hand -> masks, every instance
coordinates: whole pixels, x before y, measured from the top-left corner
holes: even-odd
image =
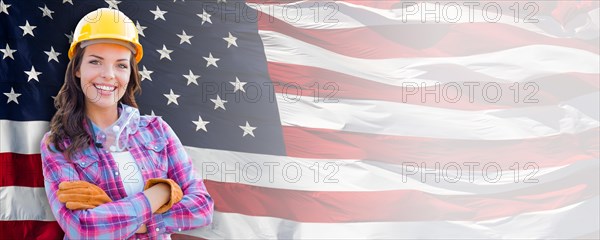
[[[174,181],[170,179],[154,178],[147,181],[144,189],[146,190],[157,184],[165,184],[169,186],[170,190],[169,195],[168,202],[160,207],[155,213],[163,213],[167,211],[176,203],[180,201],[183,197],[183,193],[179,185]]]
[[[136,233],[145,233],[147,232],[147,228],[145,224],[142,224],[138,230],[137,229]]]
[[[102,189],[95,185],[84,181],[66,181],[59,184],[59,189],[57,194],[58,198],[61,203],[66,203],[66,207],[72,210],[76,210],[91,209],[101,205],[105,203],[112,202],[112,200]]]

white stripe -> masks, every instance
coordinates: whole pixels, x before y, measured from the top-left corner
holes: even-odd
[[[437,221],[415,222],[372,222],[350,223],[305,223],[270,217],[249,216],[233,213],[224,213],[216,212],[211,226],[181,233],[206,238],[345,238],[396,238],[417,237],[424,238],[453,236],[458,238],[471,237],[481,238],[485,237],[530,238],[545,238],[549,237],[570,238],[598,231],[599,218],[598,211],[599,198],[595,197],[579,203],[553,210],[526,213],[514,216],[482,221]],[[43,188],[13,187],[0,187],[0,199],[2,199],[2,210],[0,214],[0,220],[6,221],[25,220],[54,221],[55,219],[50,210]],[[437,231],[429,231],[425,229],[434,229]]]
[[[413,160],[407,159],[395,165],[391,164],[365,161],[358,159],[320,159],[300,158],[198,148],[186,147],[189,154],[194,159],[196,168],[203,178],[220,182],[237,182],[250,185],[271,188],[313,191],[378,191],[411,189],[436,194],[461,195],[465,194],[505,192],[530,186],[526,184],[508,184],[514,180],[514,172],[508,169],[504,169],[498,182],[491,183],[483,178],[483,174],[476,174],[472,180],[467,176],[470,167],[459,165],[463,173],[458,183],[451,183],[455,177],[454,168],[441,166],[444,172],[440,176],[442,180],[436,183],[431,175],[426,176],[426,181],[420,180],[422,175],[435,166],[435,158],[449,158],[441,153],[425,153],[413,159],[432,159],[423,171],[417,171],[411,168]],[[560,167],[542,169],[533,176],[541,182],[545,182],[572,175]],[[28,129],[32,132],[40,132],[34,128],[46,128],[42,123],[34,122],[28,124],[13,121],[12,129],[22,132]],[[19,146],[26,145],[31,136],[25,136],[12,141]],[[591,166],[583,165],[574,165],[567,168],[577,171]],[[408,177],[403,177],[401,167],[403,163],[407,168],[404,172]],[[529,173],[521,170],[519,180]],[[487,179],[495,179],[496,174],[490,174]],[[298,178],[295,174],[297,170],[302,173]],[[496,171],[492,165],[489,171]],[[287,169],[287,176],[282,172]],[[473,159],[474,163],[481,159]],[[330,183],[336,179],[338,183]],[[416,162],[420,166],[422,162]]]
[[[519,238],[552,238],[567,239],[598,231],[599,227],[598,203],[599,197],[594,198],[575,204],[557,209],[546,211],[531,212],[509,217],[483,221],[432,221],[410,222],[366,222],[344,223],[318,223],[298,222],[279,218],[256,216],[249,216],[240,214],[215,212],[212,225],[210,226],[181,233],[208,239],[287,239],[359,239],[440,238]]]
[[[382,163],[371,163],[354,159],[343,160],[298,158],[237,152],[195,148],[187,147],[188,152],[196,162],[196,167],[203,178],[221,182],[237,182],[262,187],[286,189],[316,191],[376,191],[412,189],[437,194],[452,194],[459,195],[482,191],[488,193],[518,189],[527,186],[520,184],[495,188],[473,189],[481,185],[492,185],[497,186],[511,182],[514,178],[513,171],[503,171],[499,182],[489,183],[480,175],[474,176],[472,183],[465,172],[462,176],[459,183],[445,184],[444,175],[449,179],[454,179],[453,168],[447,168],[445,174],[441,176],[443,180],[439,183],[435,183],[429,175],[427,183],[419,180],[421,172],[415,173],[410,169],[404,171],[409,177],[403,178],[402,171],[398,169],[398,165]],[[555,173],[558,168],[540,169],[534,177],[542,177],[547,172],[556,174],[550,175],[552,179],[560,178],[563,172]],[[40,124],[32,123],[31,127],[20,123],[16,125],[29,129],[34,128]],[[301,171],[301,176],[297,178],[295,174],[297,170]],[[444,156],[437,156],[435,152],[428,159]],[[412,162],[408,158],[405,163],[409,166]],[[19,138],[15,140],[25,140],[29,138]],[[467,166],[460,166],[465,167],[464,171],[469,171]],[[432,167],[434,163],[430,162],[428,167]],[[337,179],[337,183],[328,183]],[[282,172],[287,169],[287,176]],[[227,171],[235,168],[237,171]],[[236,162],[240,166],[236,169]],[[259,179],[257,171],[261,174]],[[489,178],[495,179],[495,175]],[[520,173],[525,176],[525,172]]]
[[[510,109],[474,111],[468,111],[421,106],[401,103],[378,101],[341,99],[335,103],[324,103],[321,98],[317,104],[311,98],[282,94],[276,94],[281,121],[283,126],[295,126],[353,132],[387,135],[408,136],[449,139],[494,140],[527,139],[550,136],[568,133],[573,134],[582,132],[600,126],[599,122],[582,113],[578,110],[569,105],[529,107]]]
[[[563,73],[600,73],[600,60],[599,55],[583,50],[559,46],[547,45],[531,45],[488,53],[458,57],[406,58],[374,59],[364,59],[345,56],[274,31],[260,30],[259,33],[263,42],[267,61],[281,63],[310,66],[326,69],[385,84],[399,86],[409,83],[423,83],[429,85],[445,82],[460,80],[465,68],[475,73],[483,74],[490,78],[494,78],[501,82],[522,82],[526,80]],[[436,68],[442,71],[450,66],[458,69],[445,72],[445,74],[426,74]]]
[[[33,154],[40,153],[40,142],[43,136],[49,129],[49,121],[15,121],[0,119],[0,153],[10,152],[24,154]]]
[[[591,28],[593,28],[597,30],[600,29],[600,8],[596,8],[588,12],[586,15],[588,15],[591,22],[590,22],[587,24],[586,25]],[[598,35],[599,34],[596,34],[596,38]]]
[[[203,179],[220,182],[239,183],[262,187],[294,190],[315,191],[368,191],[403,190],[416,189],[421,191],[443,195],[458,195],[471,194],[467,192],[460,192],[436,187],[407,177],[404,182],[401,175],[376,166],[356,160],[318,160],[269,155],[246,153],[230,151],[185,147],[193,161],[196,169]]]
[[[560,180],[564,182],[582,182],[576,176],[584,176],[593,175],[593,169],[597,169],[599,162],[595,160],[582,161],[566,166],[538,169],[533,165],[524,171],[524,164],[520,164],[517,170],[506,167],[497,175],[495,165],[488,168],[485,173],[480,169],[487,163],[482,163],[475,169],[465,165],[460,165],[460,175],[454,167],[445,167],[441,163],[439,169],[434,169],[435,164],[431,162],[423,168],[414,169],[413,164],[408,161],[402,165],[397,165],[349,159],[312,159],[249,153],[221,150],[198,148],[186,146],[187,151],[192,160],[197,173],[201,178],[218,182],[237,183],[267,188],[307,191],[359,191],[363,192],[397,190],[414,190],[439,195],[465,195],[503,193],[526,188],[538,188],[545,184]],[[431,174],[434,170],[438,170],[436,174]]]
[[[1,203],[0,220],[6,221],[23,220],[51,221],[55,221],[55,218],[52,213],[49,204],[44,188],[40,187],[29,187],[9,186],[7,187],[0,187],[0,199]]]
[[[287,23],[296,28],[311,29],[346,29],[387,25],[425,24],[449,24],[488,23],[492,28],[494,24],[503,24],[555,38],[570,38],[591,39],[598,34],[598,26],[593,18],[595,9],[580,16],[591,16],[583,19],[585,22],[563,25],[550,16],[542,16],[538,14],[528,19],[528,23],[523,22],[524,19],[519,19],[516,23],[514,17],[508,14],[501,14],[499,20],[496,19],[496,8],[490,6],[489,13],[475,8],[471,13],[470,7],[459,3],[460,9],[450,3],[444,2],[437,8],[435,4],[425,2],[417,3],[416,7],[389,9],[381,9],[339,1],[329,3],[313,1],[299,1],[299,2],[280,4],[246,4],[261,13]],[[367,17],[358,19],[356,14],[350,15],[345,13],[360,12],[361,10]],[[437,14],[423,14],[428,12],[424,9],[439,9]],[[536,2],[537,7],[541,4],[552,4],[549,2]],[[461,15],[457,17],[456,10],[460,11]],[[532,23],[535,18],[539,23]],[[505,12],[510,9],[501,9]],[[480,7],[486,4],[480,3]],[[440,20],[436,23],[436,18]]]
[[[556,106],[548,106],[495,110],[469,111],[439,108],[381,101],[355,100],[339,99],[338,103],[324,103],[321,98],[317,104],[311,98],[285,94],[276,94],[281,122],[285,126],[294,126],[373,134],[453,139],[490,140],[524,139],[550,136],[567,133],[576,134],[600,126],[599,122],[567,104]],[[26,154],[39,154],[41,137],[49,130],[49,122],[41,121],[22,121],[0,120],[0,152],[8,152]]]

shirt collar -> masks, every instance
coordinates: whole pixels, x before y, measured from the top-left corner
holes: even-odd
[[[115,152],[120,151],[124,151],[128,146],[128,136],[137,132],[140,121],[140,115],[138,109],[122,103],[119,103],[118,110],[119,116],[116,121],[105,129],[101,129],[91,121],[89,122],[92,126],[95,136],[94,142],[102,143],[103,147],[107,147],[111,151]],[[119,139],[116,142],[115,139]]]

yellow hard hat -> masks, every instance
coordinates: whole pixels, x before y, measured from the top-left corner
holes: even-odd
[[[139,41],[138,32],[136,27],[132,21],[123,13],[115,9],[101,8],[87,14],[79,21],[73,34],[73,39],[68,54],[70,60],[74,55],[76,46],[85,41],[105,39],[113,43],[121,41],[132,46],[129,47],[135,55],[136,62],[138,62],[142,59],[143,53],[143,49]]]

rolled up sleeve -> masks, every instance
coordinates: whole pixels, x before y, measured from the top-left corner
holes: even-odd
[[[179,184],[184,194],[182,200],[172,206],[170,210],[162,214],[155,214],[153,221],[156,227],[167,233],[176,233],[182,231],[189,230],[208,225],[212,222],[214,207],[214,203],[207,190],[202,179],[196,176],[191,160],[179,139],[169,125],[160,118],[160,123],[165,137],[167,140],[168,168],[167,176]]]
[[[41,154],[44,178],[45,189],[49,202],[51,210],[55,217],[58,223],[65,232],[65,238],[72,239],[123,239],[132,236],[141,225],[152,218],[152,213],[150,203],[146,196],[142,192],[120,200],[104,204],[92,209],[80,210],[71,210],[58,200],[57,194],[60,182],[80,180],[75,168],[72,163],[68,162],[64,157],[62,153],[57,151],[53,146],[45,145],[48,133],[44,137],[41,144]]]

